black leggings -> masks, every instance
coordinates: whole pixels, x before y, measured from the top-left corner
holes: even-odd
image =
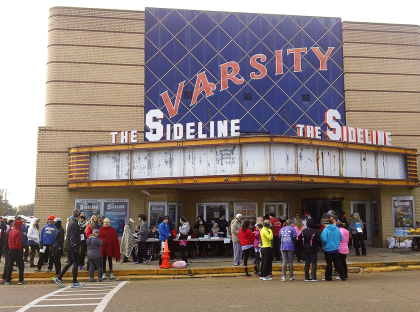
[[[111,274],[113,272],[112,268],[113,270],[112,263],[112,257],[110,256],[108,256],[104,258],[102,258],[103,263],[102,268],[103,273],[106,273],[106,260],[108,257],[109,268]]]
[[[244,267],[247,268],[247,262],[249,257],[251,257],[252,260],[255,256],[255,251],[253,247],[250,248],[245,250],[243,250],[243,257],[244,263]]]

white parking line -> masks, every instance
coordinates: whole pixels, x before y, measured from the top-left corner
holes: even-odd
[[[128,282],[126,281],[118,283],[115,287],[108,289],[104,289],[99,284],[96,290],[92,289],[88,289],[80,288],[76,289],[69,286],[58,290],[40,297],[41,298],[36,299],[24,306],[16,312],[23,312],[29,310],[30,308],[49,307],[81,306],[97,306],[94,312],[102,312],[105,308],[114,295]],[[44,301],[65,301],[68,300],[102,300],[97,303],[67,303],[63,302],[62,304],[38,304]],[[95,295],[99,295],[97,294],[105,295],[101,298],[96,298],[84,297],[86,296]],[[58,296],[65,297],[70,297],[68,298],[53,298]],[[83,296],[83,298],[79,298],[79,296]],[[88,288],[94,288],[93,286]],[[92,292],[90,293],[84,293],[86,292]],[[97,293],[100,291],[102,293]]]

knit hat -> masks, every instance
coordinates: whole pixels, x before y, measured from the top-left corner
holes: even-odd
[[[57,217],[57,218],[54,219],[54,222],[61,221],[59,222],[63,221],[61,219]]]
[[[95,229],[91,232],[94,234],[99,233],[99,229]]]
[[[243,214],[239,213],[237,215],[236,213],[236,218],[241,217],[243,216],[241,215]]]
[[[53,222],[55,218],[54,215],[50,215],[47,220],[53,220]]]

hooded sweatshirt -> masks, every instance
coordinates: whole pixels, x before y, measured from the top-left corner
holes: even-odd
[[[348,244],[349,240],[349,231],[346,229],[342,227],[339,228],[339,229],[342,235],[343,239],[341,240],[339,249],[339,253],[344,254],[348,254],[349,252]]]
[[[14,229],[10,231],[8,239],[9,247],[9,249],[13,249],[20,250],[22,249],[21,238],[21,231],[22,221],[20,220],[16,220],[14,223]]]
[[[189,226],[189,222],[185,222],[183,225],[179,226],[179,232],[181,235],[180,234],[180,239],[184,240],[187,239],[188,234],[190,225]]]
[[[340,243],[343,237],[338,227],[332,224],[328,224],[324,230],[321,234],[321,239],[322,243],[324,246],[324,252],[327,253],[338,253],[339,251]]]

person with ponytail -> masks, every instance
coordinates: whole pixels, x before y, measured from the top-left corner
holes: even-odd
[[[242,224],[241,228],[239,231],[238,237],[242,246],[245,273],[245,277],[251,277],[251,276],[248,272],[247,264],[248,258],[254,259],[255,255],[254,244],[255,235],[254,234],[251,230],[250,228],[251,224],[249,220],[245,220]],[[254,273],[257,269],[255,263],[254,268]]]
[[[295,281],[293,274],[293,269],[294,247],[294,242],[297,235],[294,227],[293,226],[293,220],[290,219],[285,222],[285,226],[280,230],[281,242],[281,248],[280,248],[283,260],[282,269],[282,282],[286,281],[286,274],[287,266],[289,266],[289,281]]]
[[[262,246],[260,250],[262,257],[261,271],[261,275],[260,279],[264,281],[270,281],[273,279],[269,275],[271,274],[272,268],[272,251],[271,253],[272,247],[271,242],[273,239],[273,232],[271,229],[271,222],[267,218],[264,222],[263,227],[260,232],[262,242]]]

